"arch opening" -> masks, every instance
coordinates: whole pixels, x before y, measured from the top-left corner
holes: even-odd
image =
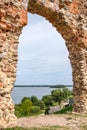
[[[42,17],[38,15],[34,15],[29,13],[28,16],[29,21],[26,27],[24,28],[22,33],[20,37],[19,48],[18,50],[19,52],[17,77],[15,78],[17,79],[15,85],[19,86],[35,85],[55,85],[59,84],[70,85],[72,84],[71,75],[71,68],[68,57],[68,52],[66,48],[65,43],[62,37],[50,23]],[[17,92],[15,87],[13,93],[13,98],[16,104],[17,103],[20,101],[21,101],[21,94],[16,94]],[[28,96],[30,95],[25,95],[25,91],[23,96]],[[45,95],[45,93],[41,94],[44,95]],[[21,89],[20,88],[21,93],[22,93]],[[35,94],[34,92],[33,95]],[[18,100],[17,98],[18,96]]]

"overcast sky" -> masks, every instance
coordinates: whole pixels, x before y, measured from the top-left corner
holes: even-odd
[[[57,84],[72,84],[72,75],[70,62],[68,58],[68,53],[67,48],[66,48],[64,39],[61,36],[51,24],[50,22],[46,20],[42,17],[38,15],[28,13],[28,25],[24,27],[22,33],[20,37],[18,51],[18,61],[17,76],[16,83],[14,84],[23,85],[36,85],[40,84],[44,85]]]

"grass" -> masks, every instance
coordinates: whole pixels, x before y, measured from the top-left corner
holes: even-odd
[[[57,126],[46,126],[48,127],[35,128],[26,128],[20,127],[10,128],[2,129],[5,130],[69,130],[71,129],[67,127]],[[87,126],[81,126],[80,125],[79,130],[87,130]]]
[[[80,129],[83,130],[87,130],[87,125],[85,126],[81,126]]]
[[[54,113],[55,114],[65,114],[69,112],[72,112],[73,107],[71,106],[64,108],[63,109],[59,111]]]
[[[48,127],[35,128],[25,128],[21,127],[9,128],[3,130],[69,130],[69,128],[67,127],[55,126],[50,126]]]

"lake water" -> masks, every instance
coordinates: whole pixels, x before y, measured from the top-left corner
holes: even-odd
[[[26,97],[37,96],[38,98],[39,99],[43,98],[41,97],[45,95],[50,95],[52,90],[57,88],[43,87],[14,87],[13,91],[12,92],[12,97],[15,104],[16,104],[20,103],[23,97]],[[72,88],[73,87],[69,87],[70,91]]]

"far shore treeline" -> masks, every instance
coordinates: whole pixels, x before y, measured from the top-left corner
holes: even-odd
[[[14,85],[14,87],[45,87],[56,88],[60,88],[69,87],[73,87],[73,85]]]

